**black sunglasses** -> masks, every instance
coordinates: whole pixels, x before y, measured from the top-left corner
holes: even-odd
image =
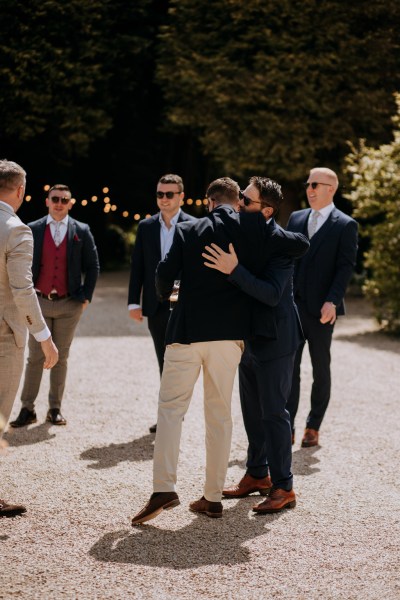
[[[64,205],[67,205],[71,200],[71,198],[65,197],[52,196],[50,199],[53,203],[57,203],[60,202]]]
[[[331,186],[331,184],[328,184],[320,182],[304,182],[303,184],[306,190],[307,190],[310,185],[313,190],[314,190],[320,185]]]
[[[157,191],[157,193],[156,194],[158,199],[162,199],[164,196],[168,199],[172,199],[176,194],[180,194],[182,192],[175,192],[169,191],[165,192]]]
[[[262,204],[262,202],[256,201],[253,200],[244,194],[243,191],[239,190],[239,199],[243,201],[243,203],[247,208],[251,203]]]

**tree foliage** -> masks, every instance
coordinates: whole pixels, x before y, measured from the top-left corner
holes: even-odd
[[[168,25],[161,30],[158,75],[168,106],[167,113],[171,128],[193,130],[201,141],[204,152],[221,165],[226,172],[238,175],[258,172],[267,173],[284,181],[297,181],[311,167],[322,161],[336,167],[346,152],[346,141],[366,137],[371,144],[390,140],[390,117],[396,111],[391,93],[400,86],[398,37],[400,6],[396,0],[359,0],[355,2],[303,0],[246,0],[213,0],[212,4],[199,0],[171,0]]]
[[[365,264],[369,274],[364,287],[366,294],[372,299],[377,319],[387,331],[400,334],[400,285],[399,268],[400,246],[400,96],[398,96],[398,114],[394,119],[396,128],[393,142],[375,149],[367,146],[365,140],[361,140],[357,148],[352,147],[352,152],[346,157],[347,171],[351,178],[351,192],[347,196],[355,206],[355,217],[363,221],[361,232],[370,239],[370,246],[365,255]]]
[[[138,0],[128,3],[121,0],[35,0],[11,2],[0,0],[0,133],[3,138],[24,143],[33,140],[61,156],[81,156],[87,153],[89,146],[113,127],[119,106],[127,94],[133,100],[138,82],[142,81],[142,58],[156,32],[146,21],[150,0]]]

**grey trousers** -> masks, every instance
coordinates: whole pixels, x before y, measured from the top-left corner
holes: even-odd
[[[60,408],[64,392],[67,373],[67,360],[76,327],[82,314],[82,303],[70,298],[53,301],[39,297],[39,303],[45,320],[50,330],[53,340],[59,351],[59,361],[50,371],[49,408]],[[29,354],[26,367],[23,389],[21,395],[22,406],[32,410],[39,391],[43,370],[44,357],[40,343],[36,341],[34,337],[29,335]]]

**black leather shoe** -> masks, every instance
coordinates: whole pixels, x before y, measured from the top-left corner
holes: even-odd
[[[9,504],[3,500],[1,498],[0,500],[0,517],[11,517],[19,515],[26,512],[26,510],[25,506],[21,505],[15,505]]]
[[[132,518],[132,526],[139,525],[156,517],[164,510],[169,510],[179,505],[180,503],[178,496],[175,492],[156,492],[151,495],[150,499],[142,510]]]
[[[149,432],[152,433],[156,433],[157,429],[157,424],[155,424],[150,427],[149,428]]]
[[[23,427],[33,423],[37,423],[37,417],[35,411],[27,409],[26,407],[23,407],[20,412],[16,420],[9,423],[10,427],[16,428]]]
[[[66,420],[62,415],[59,409],[55,408],[56,409],[49,409],[46,417],[46,421],[50,422],[55,425],[66,425],[67,421]]]

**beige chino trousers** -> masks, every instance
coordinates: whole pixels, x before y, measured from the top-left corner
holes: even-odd
[[[232,432],[231,401],[234,379],[244,346],[243,341],[237,340],[226,340],[222,341],[199,342],[186,345],[180,344],[168,345],[165,352],[164,365],[160,388],[156,438],[155,443],[153,469],[153,492],[166,492],[175,491],[182,425],[183,418],[188,409],[195,384],[203,366],[206,457],[206,473],[204,491],[204,497],[211,502],[217,502],[221,500],[229,459]]]

